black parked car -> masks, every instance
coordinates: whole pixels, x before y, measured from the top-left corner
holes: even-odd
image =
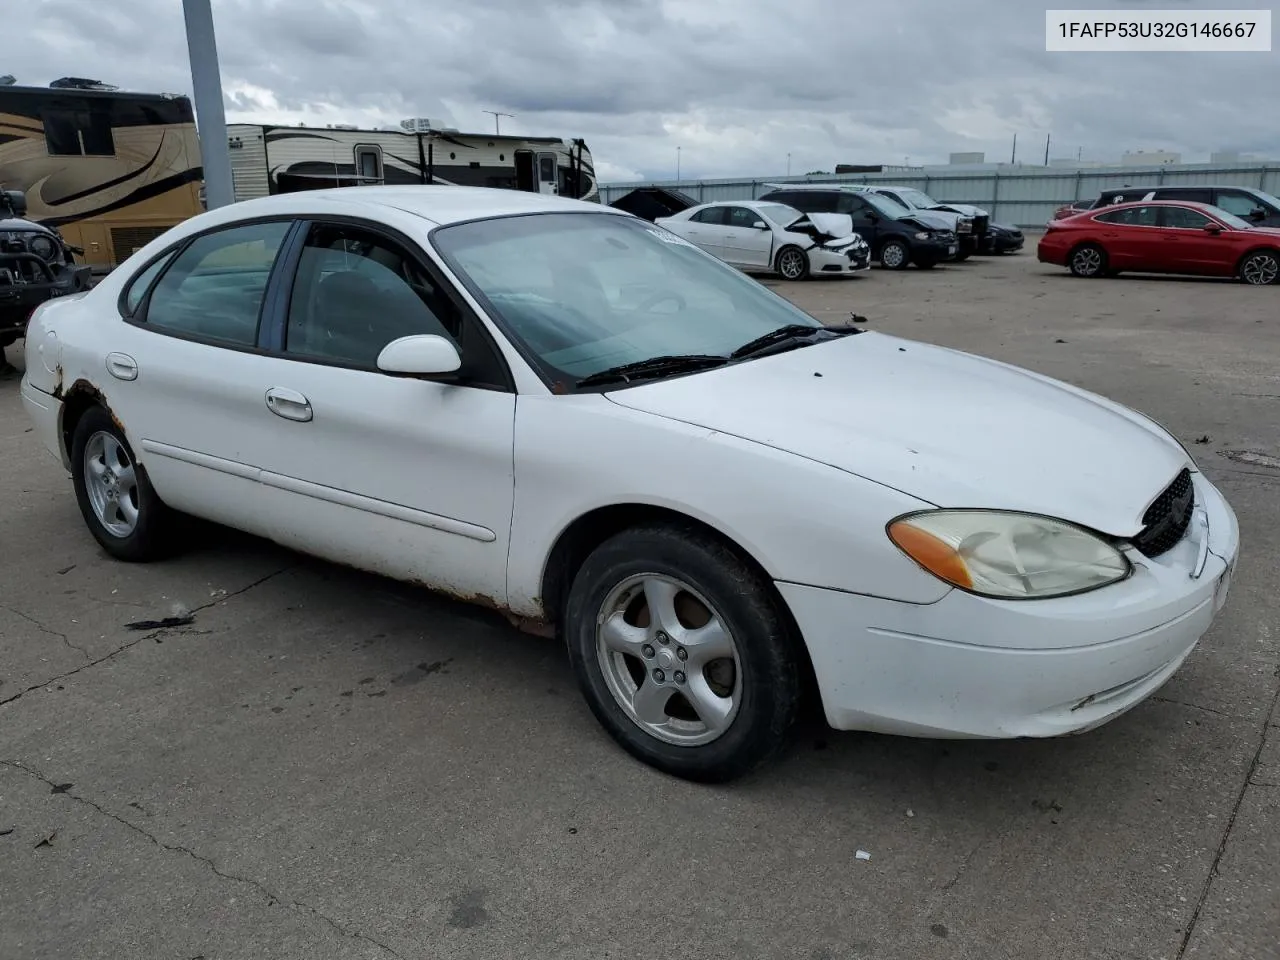
[[[1019,252],[1024,244],[1023,232],[1016,227],[1004,224],[989,223],[982,241],[981,253],[1008,254]]]
[[[1092,206],[1096,208],[1122,202],[1160,200],[1178,200],[1210,204],[1260,227],[1280,227],[1280,199],[1263,191],[1247,187],[1216,185],[1182,185],[1172,186],[1151,185],[1111,188],[1103,191]]]
[[[25,218],[27,207],[23,192],[0,190],[0,348],[8,346],[24,335],[28,317],[35,308],[51,298],[88,289],[91,277],[91,267],[74,263],[73,253],[83,254],[82,250],[68,246],[58,232]]]
[[[854,229],[870,244],[872,259],[888,269],[903,269],[912,263],[921,268],[930,268],[941,262],[955,259],[958,251],[958,239],[947,218],[921,211],[912,211],[885,196],[830,185],[790,184],[771,184],[772,190],[757,199],[786,204],[806,213],[840,213],[852,216]]]

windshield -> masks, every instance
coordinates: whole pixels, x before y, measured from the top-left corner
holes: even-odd
[[[821,323],[742,273],[664,229],[632,217],[601,213],[547,213],[475,221],[439,228],[432,233],[433,244],[463,282],[550,380],[577,380],[613,366],[666,356],[695,354],[725,356],[752,339],[791,323],[821,328]]]
[[[938,206],[937,202],[923,192],[913,188],[898,189],[896,193],[913,206],[919,208],[928,209]]]
[[[879,212],[883,215],[892,219],[897,219],[901,217],[910,215],[911,211],[906,207],[883,195],[869,192],[859,194]]]
[[[760,203],[755,208],[775,224],[781,226],[787,226],[801,218],[803,214],[795,208],[781,203]]]

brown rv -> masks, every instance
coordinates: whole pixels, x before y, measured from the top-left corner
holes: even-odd
[[[83,261],[97,268],[110,268],[170,227],[202,211],[199,192],[202,180],[200,152],[190,99],[180,96],[59,87],[0,86],[0,188],[25,192],[29,219],[59,230],[68,244],[84,249]]]

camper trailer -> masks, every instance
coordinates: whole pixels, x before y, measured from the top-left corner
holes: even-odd
[[[436,184],[495,187],[553,194],[598,202],[599,198],[590,152],[582,140],[462,133],[426,119],[405,120],[399,129],[370,130],[344,126],[314,127],[229,124],[228,133],[235,201],[268,195],[311,189],[366,185]]]
[[[29,219],[58,230],[69,245],[83,249],[83,261],[97,268],[109,269],[167,229],[200,212],[201,159],[191,104],[187,97],[117,91],[96,82],[65,79],[48,87],[0,86],[0,187],[25,193]]]

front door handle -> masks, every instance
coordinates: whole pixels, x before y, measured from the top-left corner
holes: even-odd
[[[114,377],[121,380],[130,381],[135,380],[138,376],[138,365],[133,358],[125,354],[117,352],[107,353],[105,360],[107,371]]]
[[[313,411],[308,399],[303,394],[286,388],[274,387],[267,390],[265,397],[267,407],[273,413],[283,418],[303,422],[311,421],[313,417]]]

